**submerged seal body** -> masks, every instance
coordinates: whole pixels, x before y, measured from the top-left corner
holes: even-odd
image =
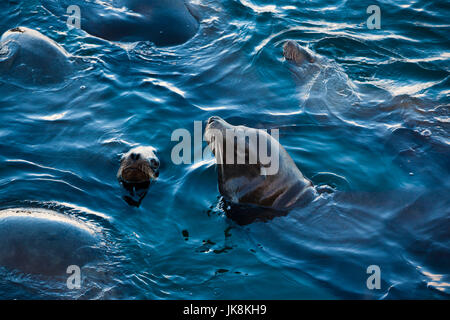
[[[318,115],[332,114],[336,118],[340,118],[343,113],[348,111],[353,104],[361,102],[361,95],[357,86],[351,80],[342,68],[334,61],[312,52],[307,48],[301,46],[296,42],[287,39],[283,46],[283,55],[288,63],[289,68],[297,85],[301,106],[307,113]]]
[[[185,42],[195,35],[199,27],[199,23],[193,14],[193,7],[183,0],[113,0],[105,1],[55,0],[41,0],[44,6],[54,14],[65,21],[69,18],[66,10],[71,6],[76,5],[80,8],[80,27],[88,33],[97,37],[113,41],[149,41],[161,46],[177,45]]]
[[[17,270],[24,273],[46,275],[66,275],[67,268],[72,265],[80,267],[97,259],[101,238],[94,229],[82,222],[51,210],[32,208],[12,208],[10,209],[0,210],[0,266],[12,270]]]
[[[237,204],[246,204],[282,210],[289,209],[293,206],[308,202],[313,199],[315,192],[311,182],[305,178],[286,151],[279,142],[265,131],[243,126],[234,126],[219,117],[211,117],[208,121],[205,131],[205,139],[215,155],[218,169],[218,179],[219,191],[225,199]],[[243,137],[248,137],[249,139],[244,138],[242,147],[238,147],[238,141]],[[263,149],[269,150],[271,156],[268,160]],[[238,137],[236,143],[231,143],[234,137]],[[237,160],[241,156],[241,161]]]
[[[159,175],[159,170],[160,162],[155,153],[156,149],[149,146],[140,146],[130,150],[122,156],[119,169],[117,175],[119,182],[128,193],[123,198],[130,205],[139,207],[141,202],[147,193],[151,182],[157,179]]]
[[[35,30],[24,27],[17,27],[5,32],[0,39],[0,74],[5,74],[28,82],[37,83],[49,83],[62,81],[68,74],[72,68],[69,53],[53,40]]]

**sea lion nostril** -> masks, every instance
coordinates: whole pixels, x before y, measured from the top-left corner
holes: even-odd
[[[208,119],[207,123],[208,125],[215,121],[221,120],[221,118],[217,116],[212,116]]]
[[[136,153],[131,153],[130,156],[131,159],[134,160],[138,160],[140,158],[140,154]]]

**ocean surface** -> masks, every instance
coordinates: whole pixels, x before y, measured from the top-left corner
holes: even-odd
[[[89,276],[89,269],[98,271],[100,266],[87,266],[80,290],[68,290],[64,279],[49,279],[0,269],[0,298],[5,299],[334,299],[450,299],[450,4],[445,1],[377,1],[197,0],[201,24],[196,36],[182,45],[158,48],[150,42],[116,43],[96,38],[78,29],[70,29],[36,0],[0,2],[0,34],[19,25],[35,29],[61,44],[73,57],[74,70],[65,82],[42,85],[0,76],[0,209],[14,207],[49,208],[99,227],[108,243],[107,262],[101,267],[102,275]],[[233,124],[280,130],[280,141],[304,175],[325,192],[309,205],[272,219],[244,224],[228,218],[217,185],[217,175],[213,156],[188,164],[174,165],[170,153],[178,141],[170,141],[173,130],[183,128],[194,134],[194,121],[205,121],[215,114]],[[122,198],[123,192],[116,177],[121,155],[137,145],[153,145],[161,162],[160,175],[139,208],[129,206]],[[283,59],[282,46],[285,40],[294,40],[317,55],[321,64],[297,68]],[[381,8],[381,29],[368,29],[366,8],[374,3]],[[368,290],[368,266],[380,266],[381,289]]]

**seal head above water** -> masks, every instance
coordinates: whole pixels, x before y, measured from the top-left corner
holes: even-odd
[[[159,170],[160,162],[155,153],[156,149],[149,146],[140,146],[130,150],[122,156],[119,169],[117,173],[117,177],[120,183],[128,193],[128,194],[123,197],[128,204],[139,207],[141,202],[147,193],[151,182],[157,179],[159,175]]]
[[[283,55],[286,59],[287,60],[292,62],[298,65],[301,65],[305,63],[314,63],[315,59],[312,54],[308,51],[308,49],[302,47],[297,43],[293,41],[289,40],[284,43],[283,48]]]
[[[246,204],[283,210],[311,201],[314,197],[315,191],[310,181],[304,177],[284,148],[280,145],[278,141],[265,131],[244,126],[235,126],[216,116],[209,118],[205,131],[205,138],[216,158],[218,173],[218,181],[219,191],[225,199],[238,204]],[[245,143],[238,147],[240,137],[254,137],[248,139],[244,139]],[[271,155],[269,160],[264,155],[266,149]],[[241,161],[237,161],[238,157],[241,157]],[[237,137],[236,143],[232,142]],[[232,157],[228,157],[231,152]]]
[[[65,22],[69,17],[66,11],[69,6],[77,5],[80,9],[80,27],[93,36],[112,41],[132,42],[137,41],[150,41],[159,46],[168,46],[182,44],[194,36],[197,32],[199,25],[193,6],[184,0],[125,0],[103,1],[59,0],[41,0],[43,6]]]

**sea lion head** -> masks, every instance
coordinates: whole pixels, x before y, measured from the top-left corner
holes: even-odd
[[[220,193],[227,199],[235,203],[246,203],[267,206],[271,206],[273,202],[272,196],[272,192],[268,190],[271,182],[276,181],[279,175],[280,147],[279,143],[270,135],[265,130],[261,130],[244,126],[234,126],[219,117],[213,116],[207,122],[205,133],[205,138],[216,158],[216,162],[218,169],[218,183]]]
[[[221,148],[225,145],[226,140],[226,132],[232,132],[236,130],[235,127],[230,124],[223,119],[217,116],[212,116],[207,120],[207,124],[205,130],[205,139],[210,147],[214,155],[218,156],[222,155],[219,153],[223,151]]]
[[[160,162],[155,153],[157,151],[152,147],[144,147],[140,146],[132,149],[122,156],[119,169],[117,175],[119,182],[129,194],[123,196],[123,199],[129,204],[138,207],[145,196],[150,186],[150,183],[158,178]]]
[[[152,147],[137,147],[132,149],[122,156],[121,160],[121,164],[117,174],[118,179],[128,183],[141,183],[150,182],[159,176],[159,168],[160,162],[155,153],[156,150]]]
[[[208,119],[205,131],[205,138],[216,159],[219,191],[224,198],[236,204],[254,205],[260,207],[268,207],[278,210],[283,210],[300,203],[310,201],[313,191],[311,182],[304,177],[292,159],[278,141],[278,135],[272,130],[270,134],[265,130],[241,126],[234,126],[219,117],[214,116]],[[300,197],[306,201],[299,201]]]
[[[269,153],[271,146],[273,149],[272,138],[266,131],[252,128],[241,125],[237,126],[232,125],[216,115],[208,119],[205,131],[205,138],[211,150],[216,157],[218,164],[224,164],[230,166],[235,165],[246,172],[257,170],[260,172],[261,167],[264,166],[259,148],[264,140]],[[270,164],[266,162],[266,167]]]
[[[293,41],[289,40],[284,43],[283,48],[283,56],[284,56],[286,60],[293,62],[299,65],[303,64],[305,61],[310,63],[314,63],[315,61],[314,57],[309,53],[307,49],[302,47],[297,43]]]

